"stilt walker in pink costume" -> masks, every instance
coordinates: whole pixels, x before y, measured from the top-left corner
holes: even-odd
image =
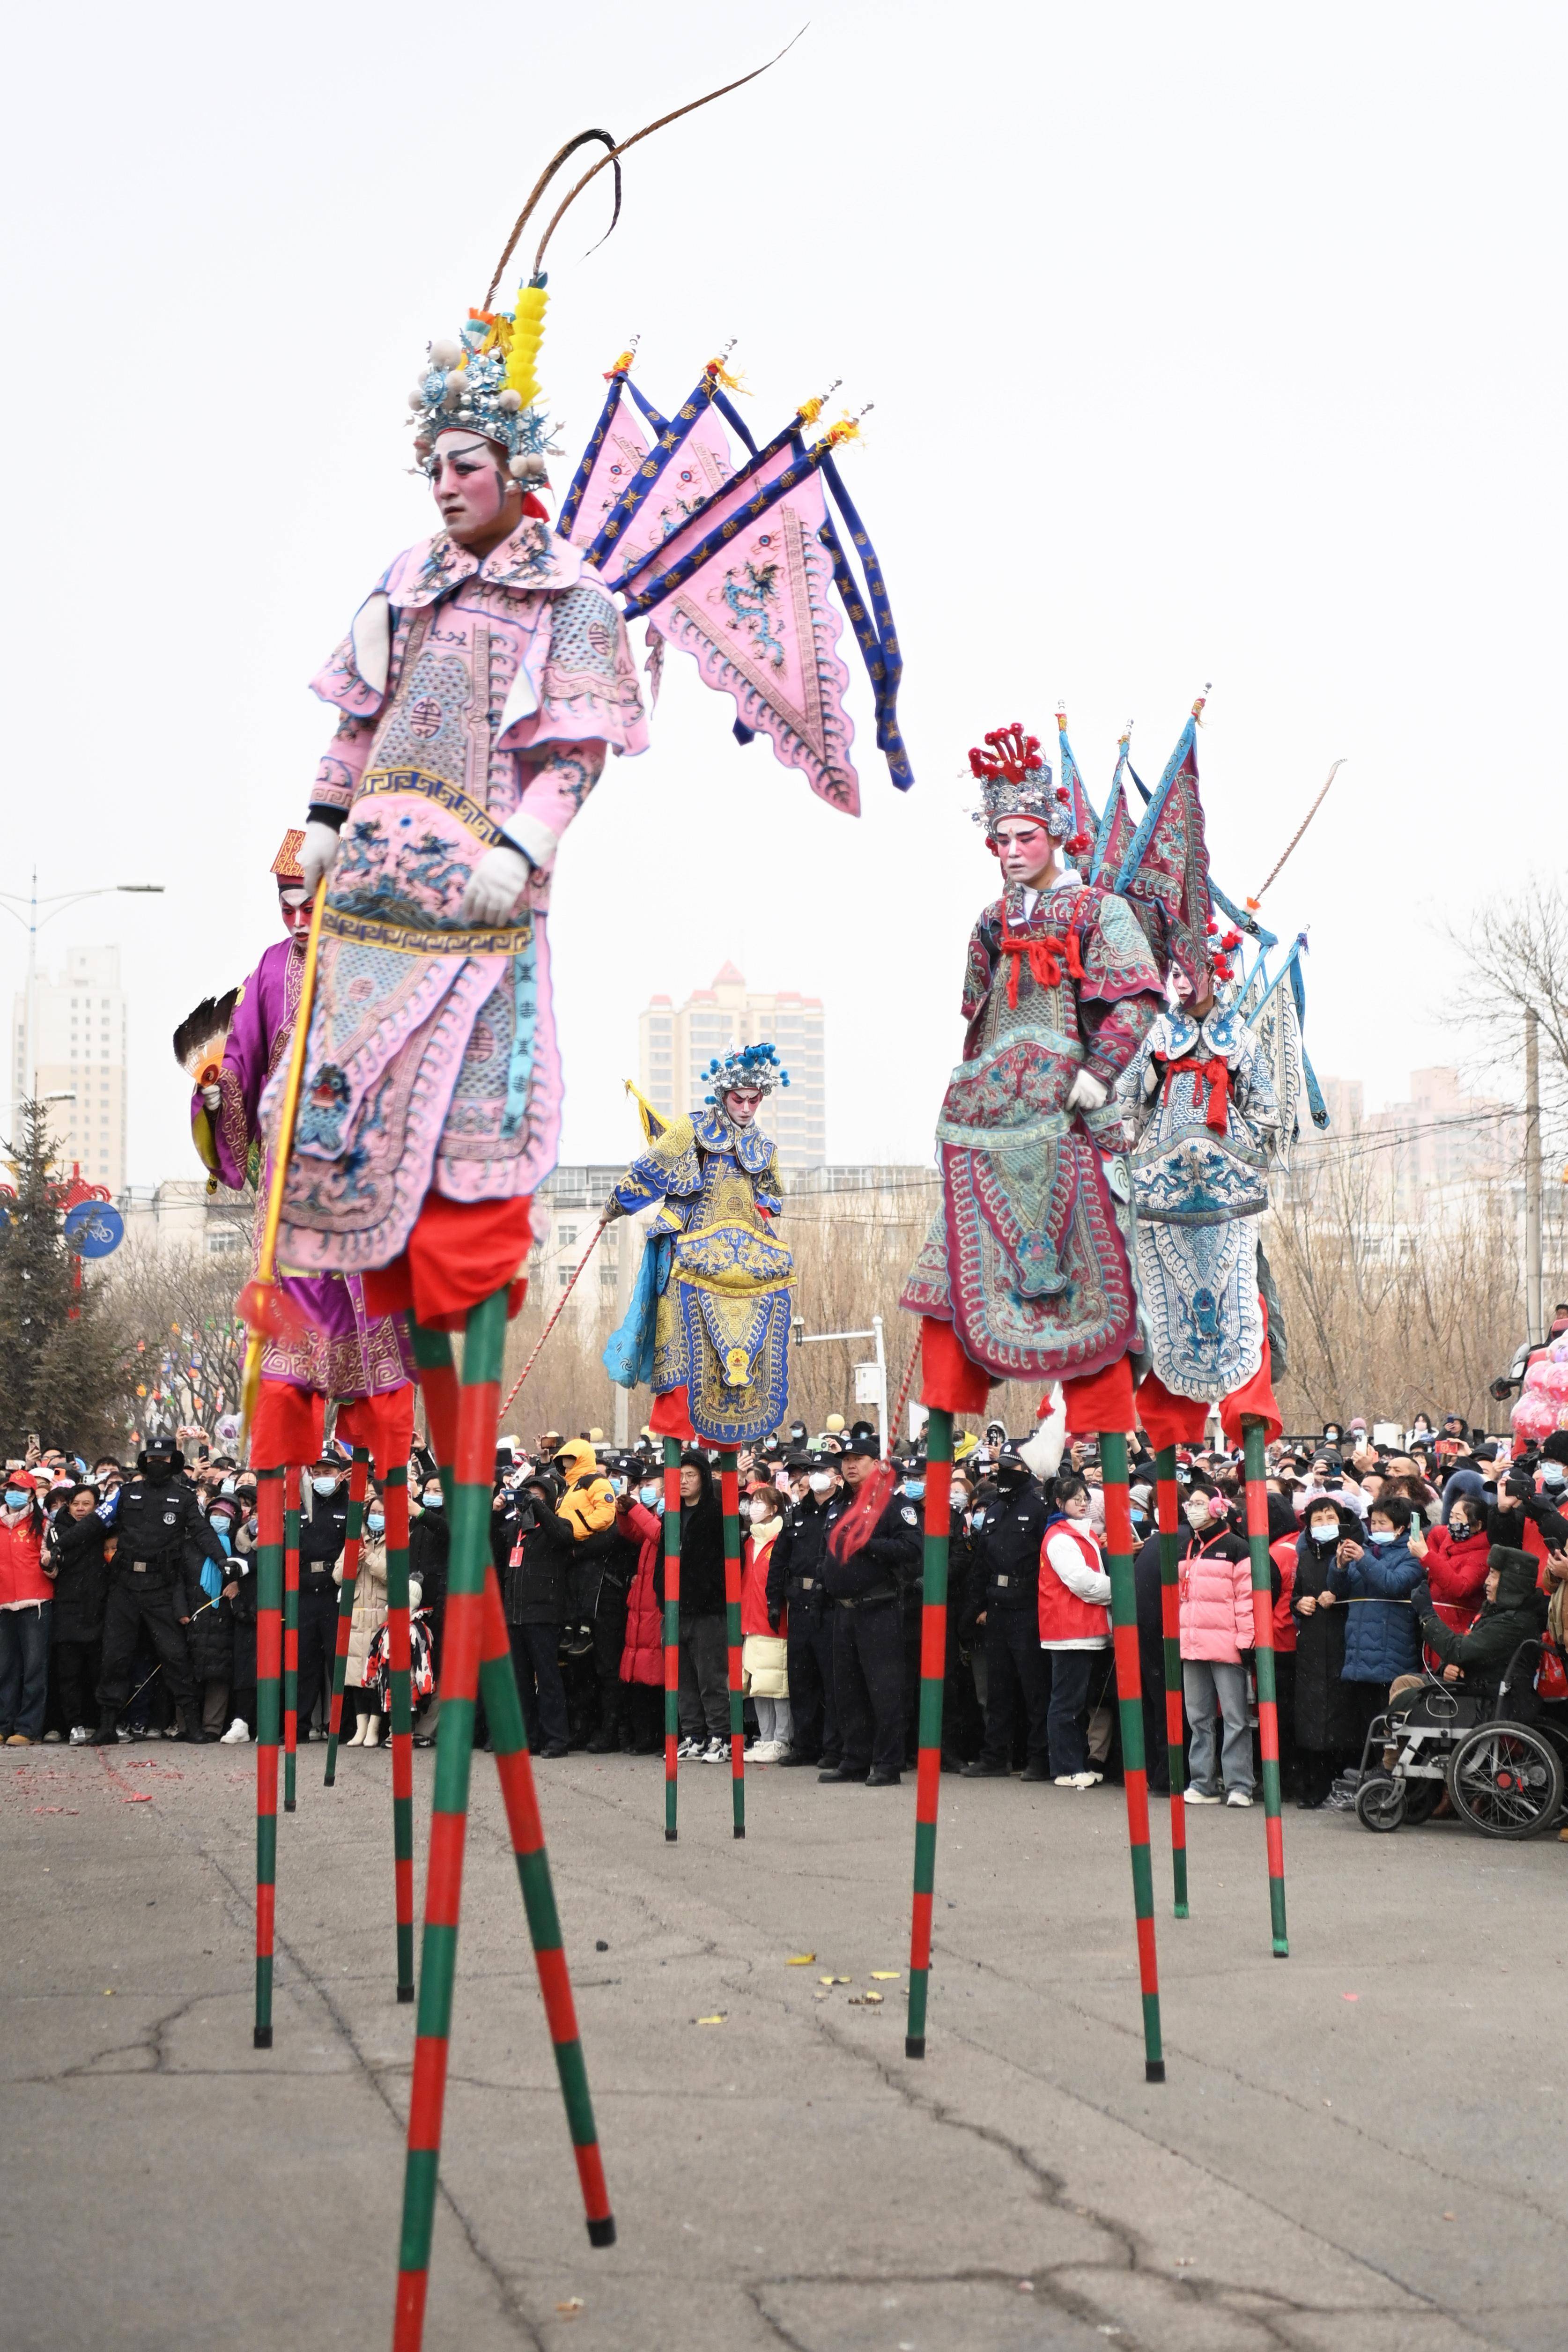
[[[992,732],[970,761],[982,789],[981,822],[1005,887],[971,932],[963,1000],[965,1053],[949,1085],[937,1130],[942,1202],[901,1301],[921,1318],[922,1398],[928,1408],[926,1609],[944,1592],[948,1464],[953,1413],[984,1412],[990,1386],[1009,1378],[1062,1382],[1068,1433],[1100,1433],[1148,2079],[1163,2080],[1125,1443],[1135,1419],[1131,1364],[1140,1339],[1123,1132],[1114,1089],[1163,1003],[1163,971],[1149,936],[1187,939],[1188,840],[1152,826],[1150,854],[1163,867],[1161,923],[1145,926],[1127,896],[1088,883],[1058,850],[1088,864],[1096,828],[1069,756],[1057,783],[1036,740],[1016,725]],[[923,2055],[940,1757],[922,1714],[908,2053]],[[927,1673],[940,1677],[942,1643],[928,1624],[922,1649],[922,1710]],[[1191,759],[1190,721],[1163,791]]]

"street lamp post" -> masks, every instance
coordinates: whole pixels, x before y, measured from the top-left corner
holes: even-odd
[[[25,995],[24,1034],[21,1069],[14,1097],[13,1121],[19,1131],[22,1100],[37,1095],[36,1008],[37,930],[71,905],[99,895],[163,895],[163,885],[114,885],[56,894],[40,901],[37,887],[37,867],[32,870],[30,892],[26,897],[0,891],[0,905],[28,932],[28,958]],[[40,916],[40,905],[49,910]]]
[[[878,1405],[880,1454],[886,1460],[898,1435],[888,1428],[888,1384],[883,1318],[875,1314],[870,1328],[809,1335],[802,1319],[795,1318],[791,1337],[796,1345],[870,1339],[875,1342],[875,1360],[871,1364],[857,1365],[857,1402],[874,1402]],[[871,1374],[875,1395],[868,1399],[861,1396],[858,1375]]]

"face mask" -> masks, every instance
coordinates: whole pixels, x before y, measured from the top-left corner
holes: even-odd
[[[907,1478],[903,1483],[903,1493],[911,1499],[922,1499],[926,1490],[926,1482],[923,1478]]]
[[[764,1498],[759,1497],[753,1499],[749,1507],[750,1517],[755,1523],[772,1518],[773,1515],[773,1506]]]
[[[328,1496],[336,1492],[337,1481],[333,1476],[320,1476],[312,1479],[311,1484],[316,1494],[321,1496]]]
[[[28,1503],[29,1496],[26,1490],[7,1489],[5,1496],[5,1507],[8,1510],[16,1511],[21,1509]]]
[[[1542,1473],[1543,1486],[1548,1490],[1554,1492],[1562,1490],[1568,1479],[1562,1465],[1555,1463],[1545,1465]]]
[[[221,1483],[220,1491],[224,1496],[233,1496],[236,1492],[236,1481],[231,1477],[225,1477]]]
[[[1381,1547],[1393,1543],[1397,1539],[1394,1532],[1391,1530],[1368,1530],[1368,1540],[1375,1546]]]
[[[143,1475],[147,1483],[156,1486],[169,1483],[174,1475],[174,1465],[167,1460],[156,1459],[149,1465]]]
[[[1336,1545],[1340,1538],[1340,1530],[1336,1524],[1332,1528],[1325,1526],[1312,1528],[1310,1532],[1311,1543],[1319,1549],[1327,1549]]]
[[[612,1482],[614,1491],[617,1496],[625,1494],[626,1490],[627,1483],[624,1477],[616,1477]]]
[[[429,1509],[439,1508],[443,1501],[442,1490],[438,1487],[430,1487],[426,1490],[423,1499],[425,1508]]]
[[[986,1514],[984,1508],[981,1507],[974,1510],[972,1516],[972,1526],[975,1528],[983,1527],[985,1521]]]
[[[385,1528],[384,1513],[376,1511],[367,1514],[366,1524],[368,1530],[373,1534],[380,1534]]]
[[[657,1484],[645,1484],[638,1488],[638,1497],[644,1507],[652,1510],[658,1507],[660,1497],[659,1488]]]
[[[824,1473],[816,1473],[810,1475],[808,1482],[811,1491],[819,1496],[826,1494],[831,1489],[833,1483],[831,1475]]]
[[[1190,1526],[1196,1529],[1200,1529],[1209,1525],[1210,1514],[1207,1503],[1195,1499],[1185,1507],[1184,1515]]]

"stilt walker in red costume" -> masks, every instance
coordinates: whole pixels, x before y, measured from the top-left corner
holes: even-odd
[[[970,759],[984,796],[976,818],[1001,868],[1003,896],[985,909],[971,932],[963,997],[964,1057],[950,1082],[937,1131],[942,1201],[901,1301],[921,1318],[922,1398],[929,1411],[927,1511],[927,1600],[942,1585],[953,1414],[984,1412],[991,1385],[1008,1379],[1062,1382],[1068,1433],[1100,1433],[1148,2079],[1163,2080],[1125,1444],[1135,1418],[1131,1360],[1140,1326],[1126,1205],[1125,1141],[1114,1089],[1162,1004],[1162,969],[1130,901],[1059,862],[1059,849],[1087,863],[1094,845],[1094,823],[1068,755],[1058,784],[1035,740],[1016,725],[993,732]],[[926,1775],[927,1727],[922,1719],[908,2053],[923,2055],[935,1834],[936,1769]],[[936,1675],[937,1636],[928,1624],[926,1644]],[[1191,723],[1167,776],[1190,751]],[[931,1710],[940,1734],[940,1689]]]

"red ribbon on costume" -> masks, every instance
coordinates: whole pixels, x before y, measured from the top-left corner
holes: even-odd
[[[1016,936],[1009,933],[1004,911],[999,953],[1011,958],[1007,979],[1007,1001],[1010,1011],[1017,1008],[1020,961],[1026,956],[1033,977],[1043,989],[1059,987],[1065,971],[1072,978],[1082,981],[1086,976],[1077,933],[1070,928],[1064,938]]]
[[[1230,1079],[1228,1065],[1223,1057],[1215,1056],[1205,1061],[1189,1057],[1171,1062],[1166,1068],[1166,1088],[1177,1072],[1193,1073],[1196,1081],[1194,1092],[1196,1104],[1202,1108],[1206,1089],[1207,1103],[1205,1123],[1215,1133],[1224,1135],[1227,1129]]]

